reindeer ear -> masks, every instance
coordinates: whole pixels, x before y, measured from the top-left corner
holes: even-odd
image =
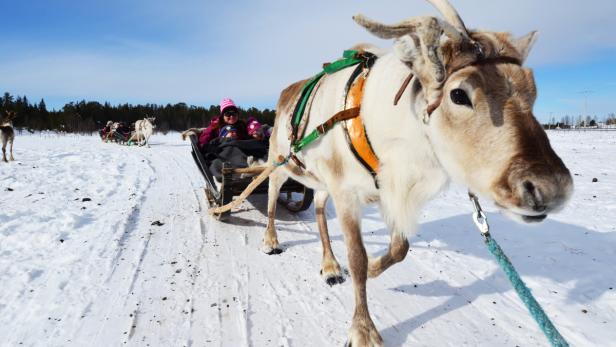
[[[421,53],[420,49],[417,44],[415,38],[411,37],[411,35],[405,35],[400,37],[395,40],[393,48],[395,54],[401,61],[410,63],[417,59]]]
[[[521,56],[522,61],[525,61],[538,36],[538,31],[533,31],[528,34],[520,38],[512,40],[512,45],[514,46]]]

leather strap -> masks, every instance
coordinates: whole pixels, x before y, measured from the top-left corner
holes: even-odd
[[[333,127],[335,123],[346,120],[354,118],[359,116],[360,112],[360,108],[358,107],[348,108],[337,113],[325,122],[320,125],[316,127],[317,130],[321,135],[328,131]]]
[[[411,72],[403,82],[399,90],[395,96],[393,105],[396,105],[409,84],[413,77],[414,76],[412,72]]]

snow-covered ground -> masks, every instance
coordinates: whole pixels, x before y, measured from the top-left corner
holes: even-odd
[[[202,179],[192,160],[189,146],[176,134],[153,136],[151,149],[101,143],[96,136],[62,136],[34,134],[15,138],[15,162],[0,165],[0,346],[341,346],[345,341],[353,307],[351,281],[329,288],[319,276],[321,250],[313,210],[294,215],[279,208],[279,238],[286,252],[271,257],[258,251],[266,221],[266,196],[253,196],[225,223],[208,218]],[[546,346],[547,342],[487,250],[470,219],[471,206],[462,187],[452,186],[425,209],[418,234],[411,239],[411,251],[406,260],[368,283],[368,299],[373,319],[388,346]],[[568,208],[535,227],[520,225],[496,213],[489,213],[493,233],[557,327],[573,346],[616,346],[616,134],[609,132],[550,132],[550,139],[574,175],[576,190]],[[363,221],[365,242],[370,253],[382,252],[388,244],[388,234],[376,208],[366,208]],[[327,209],[333,248],[341,264],[346,267],[346,251],[332,206]],[[490,203],[483,201],[484,209],[495,212]]]

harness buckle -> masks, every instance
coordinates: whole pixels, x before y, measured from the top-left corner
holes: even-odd
[[[316,129],[319,134],[319,135],[323,135],[327,130],[326,123],[324,123],[317,126]]]

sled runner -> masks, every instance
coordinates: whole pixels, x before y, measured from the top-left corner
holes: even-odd
[[[260,172],[252,172],[253,168],[234,168],[228,163],[223,163],[222,172],[222,182],[217,183],[213,173],[210,169],[210,162],[207,161],[199,149],[197,136],[191,134],[189,137],[192,149],[192,155],[198,168],[204,177],[206,184],[205,191],[210,207],[222,206],[232,201],[233,197],[241,194],[244,190],[252,181],[253,177],[242,177],[243,174],[257,174]],[[313,190],[291,179],[284,183],[281,189],[282,194],[278,201],[287,209],[292,212],[298,212],[306,210],[311,204],[313,199]],[[266,180],[255,189],[253,194],[266,194],[268,191],[268,181]]]

